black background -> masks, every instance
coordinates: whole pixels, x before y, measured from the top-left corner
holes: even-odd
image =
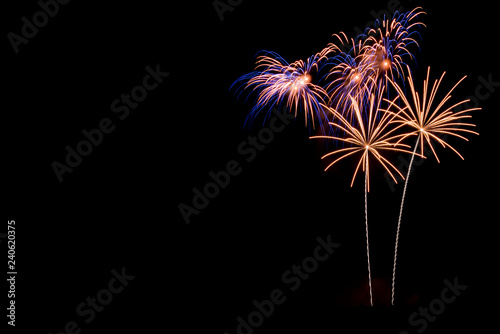
[[[387,9],[387,1],[344,2],[326,1],[244,1],[220,20],[210,1],[167,4],[153,1],[109,2],[73,1],[60,7],[59,13],[15,54],[8,39],[4,38],[4,90],[2,111],[4,184],[3,220],[15,219],[17,228],[17,330],[60,333],[68,321],[77,321],[83,333],[177,331],[183,332],[236,333],[238,315],[244,318],[255,309],[251,301],[267,299],[274,288],[283,290],[287,298],[254,333],[359,333],[368,331],[395,333],[409,329],[408,316],[441,295],[445,280],[457,279],[468,288],[426,329],[426,333],[445,333],[467,327],[478,332],[489,327],[498,309],[496,271],[497,176],[496,149],[498,90],[479,105],[484,109],[472,115],[480,136],[469,136],[471,141],[449,140],[465,157],[464,162],[450,150],[438,148],[439,164],[432,157],[416,168],[410,180],[405,206],[398,265],[397,307],[387,306],[391,283],[393,248],[402,184],[392,191],[381,170],[374,169],[368,202],[372,272],[376,307],[368,307],[363,183],[361,175],[350,189],[354,163],[346,162],[325,174],[324,147],[308,139],[309,133],[300,119],[281,133],[249,164],[238,152],[238,145],[260,130],[242,126],[252,103],[236,98],[228,88],[240,76],[253,70],[256,51],[273,49],[290,62],[309,57],[333,41],[332,34],[344,31],[350,36],[374,17],[369,12]],[[421,5],[427,13],[414,73],[420,83],[430,65],[434,79],[445,70],[444,91],[465,75],[469,76],[453,95],[454,102],[475,94],[479,75],[499,82],[495,7],[490,2],[420,1],[400,1],[406,11]],[[73,147],[84,138],[80,131],[97,127],[102,118],[111,118],[116,129],[60,183],[50,164],[64,161],[66,144]],[[209,171],[220,171],[233,159],[241,162],[242,172],[187,225],[177,207],[181,203],[191,205],[194,187],[201,189],[210,180]],[[76,306],[108,285],[112,269],[123,269],[136,278],[88,325],[75,313]],[[342,246],[293,292],[281,280],[282,273],[312,254],[318,238],[330,236]],[[156,67],[171,74],[124,120],[119,120],[109,107],[112,101],[142,82],[147,66]],[[3,4],[4,37],[11,31],[20,34],[22,16],[30,17],[40,8],[34,0]]]

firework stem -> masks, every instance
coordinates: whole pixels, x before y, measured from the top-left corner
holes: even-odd
[[[395,291],[395,280],[396,270],[397,254],[399,239],[401,221],[402,215],[405,196],[407,188],[408,181],[410,176],[412,166],[418,145],[421,136],[420,133],[416,141],[415,147],[412,154],[408,169],[407,176],[405,182],[402,198],[400,209],[396,236],[393,267],[392,287],[391,304],[394,305]]]
[[[370,261],[369,244],[368,225],[367,204],[368,182],[368,155],[366,155],[365,176],[365,226],[366,236],[367,256],[368,274],[368,278],[370,297],[370,303],[372,307],[373,305],[372,289],[371,274],[371,266]]]

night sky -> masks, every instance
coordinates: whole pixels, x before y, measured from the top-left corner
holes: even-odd
[[[483,332],[491,326],[498,310],[496,214],[498,181],[495,149],[500,98],[500,75],[496,48],[496,7],[490,2],[414,1],[298,1],[228,0],[161,4],[153,1],[109,2],[30,1],[7,5],[3,12],[4,46],[3,153],[5,203],[0,238],[6,269],[7,261],[7,220],[16,222],[16,328],[3,323],[11,332],[70,333],[170,332],[231,334],[298,333],[451,333],[461,328]],[[342,31],[352,38],[377,16],[398,9],[404,12],[423,6],[420,48],[412,48],[417,62],[409,61],[419,90],[430,65],[432,81],[446,71],[439,93],[444,94],[463,77],[468,76],[452,94],[451,104],[470,98],[469,106],[483,108],[470,114],[480,136],[467,134],[468,142],[450,136],[447,141],[463,155],[463,161],[451,150],[435,145],[440,163],[433,157],[415,160],[405,200],[399,249],[395,307],[390,302],[395,235],[404,181],[393,184],[380,166],[373,164],[367,205],[374,307],[369,306],[364,210],[364,177],[361,173],[350,187],[357,160],[349,159],[324,172],[329,161],[320,158],[333,147],[308,138],[320,130],[306,128],[303,119],[272,114],[267,123],[260,117],[251,128],[244,123],[255,99],[238,98],[230,87],[235,80],[254,69],[257,51],[275,51],[288,61],[304,60],[336,40],[331,36]],[[406,175],[410,154],[388,154],[388,159]],[[7,311],[9,286],[4,284],[2,305]]]

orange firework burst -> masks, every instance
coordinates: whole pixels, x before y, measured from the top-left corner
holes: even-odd
[[[325,171],[332,167],[336,163],[352,155],[361,154],[351,182],[351,188],[360,169],[366,173],[368,185],[367,190],[369,193],[369,155],[373,156],[384,168],[389,173],[393,180],[397,183],[393,170],[397,173],[404,179],[403,175],[399,171],[382,153],[384,151],[390,151],[403,152],[411,154],[412,152],[405,149],[411,147],[396,140],[402,136],[394,133],[405,124],[395,125],[395,121],[400,111],[394,112],[380,108],[382,100],[382,94],[384,86],[378,88],[377,94],[372,93],[368,102],[358,101],[351,96],[351,102],[353,106],[353,111],[356,122],[351,122],[343,115],[334,109],[329,108],[334,117],[339,123],[330,122],[329,124],[342,131],[345,135],[344,137],[334,136],[314,136],[309,138],[314,139],[319,138],[345,142],[351,146],[335,150],[323,156],[322,159],[335,155],[340,155],[326,167]],[[397,98],[393,101],[389,101],[392,106]]]
[[[398,112],[393,115],[397,118],[394,122],[409,126],[412,130],[407,133],[401,135],[398,143],[403,140],[416,135],[417,138],[409,166],[402,197],[397,228],[393,267],[392,293],[391,302],[394,305],[396,263],[402,214],[404,201],[411,169],[417,148],[420,143],[421,153],[423,157],[424,147],[427,143],[439,163],[439,159],[432,144],[432,140],[434,140],[443,146],[451,149],[463,160],[462,155],[454,148],[443,139],[438,136],[443,135],[449,135],[469,141],[461,133],[479,134],[469,129],[460,126],[467,126],[474,127],[474,124],[466,123],[461,121],[471,117],[468,112],[476,110],[481,110],[481,108],[470,108],[457,112],[453,112],[453,109],[469,101],[465,99],[446,108],[444,106],[452,96],[451,95],[452,91],[467,77],[465,76],[459,80],[440,102],[433,108],[435,98],[439,87],[446,72],[443,73],[440,78],[435,80],[429,93],[430,68],[428,66],[427,77],[424,81],[422,97],[416,90],[411,73],[408,68],[408,80],[413,100],[411,104],[400,86],[392,80],[388,78],[388,80],[396,90],[401,98],[404,106],[402,107],[397,106],[393,101],[388,101],[390,105],[398,108]]]
[[[476,127],[473,124],[460,121],[471,117],[468,113],[475,110],[481,110],[481,108],[471,108],[463,110],[459,112],[453,112],[453,109],[465,103],[469,102],[469,100],[464,100],[443,109],[444,104],[451,98],[452,91],[467,77],[465,76],[455,84],[451,90],[446,95],[442,101],[431,111],[439,87],[446,72],[444,72],[438,80],[436,79],[429,94],[428,86],[429,88],[430,67],[428,67],[427,78],[424,82],[422,98],[415,89],[413,78],[410,72],[408,79],[413,100],[413,104],[408,100],[401,87],[392,80],[388,80],[397,91],[404,104],[403,109],[391,102],[391,104],[399,109],[396,121],[410,126],[414,130],[402,135],[400,141],[417,134],[418,138],[416,146],[420,143],[421,155],[423,155],[425,142],[429,146],[438,162],[439,159],[430,140],[433,139],[444,147],[450,148],[463,159],[459,152],[444,140],[439,137],[439,135],[451,135],[462,139],[468,141],[460,132],[470,133],[478,135],[478,133],[469,129],[460,126],[467,126]]]

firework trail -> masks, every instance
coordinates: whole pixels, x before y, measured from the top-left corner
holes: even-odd
[[[368,195],[367,197],[368,191],[368,174],[369,173],[365,172],[365,181],[364,186],[365,202],[364,200],[365,206],[365,229],[366,247],[367,255],[368,277],[369,286],[370,300],[370,305],[373,306],[373,295],[372,291],[371,272],[370,254],[369,249],[370,249],[369,244],[368,218]],[[368,159],[366,159],[365,167],[365,171],[368,171]]]
[[[429,93],[430,68],[428,66],[427,77],[423,85],[423,92],[421,96],[416,90],[411,72],[408,77],[408,81],[411,92],[413,103],[408,100],[400,86],[391,79],[387,79],[396,90],[400,96],[404,107],[400,107],[392,101],[388,101],[390,105],[398,108],[397,114],[394,114],[396,118],[394,122],[405,125],[410,128],[410,131],[401,135],[398,143],[412,136],[417,136],[417,138],[409,166],[400,207],[395,244],[391,303],[394,305],[395,287],[395,280],[397,253],[403,207],[408,182],[412,165],[417,149],[420,143],[421,152],[420,155],[423,156],[425,143],[430,147],[438,163],[439,159],[432,144],[432,139],[444,147],[452,149],[462,160],[464,159],[457,150],[437,135],[443,134],[454,136],[462,139],[468,141],[460,132],[475,134],[479,133],[460,126],[470,126],[474,128],[475,124],[465,123],[461,120],[471,118],[468,112],[476,110],[481,110],[481,108],[471,108],[457,112],[453,112],[453,109],[465,103],[469,102],[469,100],[463,100],[448,107],[444,108],[445,103],[450,99],[453,91],[466,77],[461,78],[438,104],[434,109],[432,109],[438,89],[446,72],[443,73],[440,78],[435,80]]]

